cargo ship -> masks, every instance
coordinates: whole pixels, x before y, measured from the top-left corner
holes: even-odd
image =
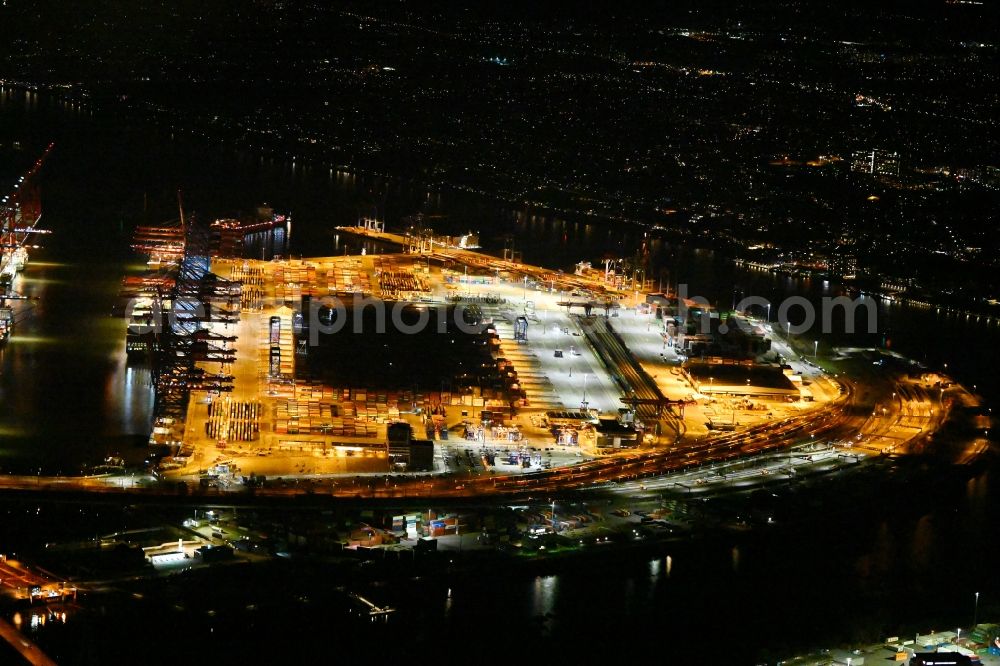
[[[15,293],[13,289],[14,279],[17,273],[23,270],[28,259],[28,253],[24,247],[18,247],[11,250],[5,249],[0,260],[0,345],[5,344],[9,339],[15,323],[15,312],[9,301],[26,299],[22,295]]]
[[[0,193],[0,345],[9,339],[15,320],[15,314],[8,301],[26,299],[13,291],[13,284],[17,273],[23,271],[29,259],[28,249],[36,246],[29,243],[39,234],[49,233],[39,228],[41,217],[41,202],[38,175],[53,147],[50,143],[44,152],[29,169],[14,182],[10,190]]]

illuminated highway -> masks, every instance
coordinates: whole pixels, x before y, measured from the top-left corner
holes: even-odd
[[[5,620],[0,617],[0,639],[3,639],[13,647],[27,664],[34,666],[56,666],[56,662],[51,659],[40,650],[37,645],[18,631]]]

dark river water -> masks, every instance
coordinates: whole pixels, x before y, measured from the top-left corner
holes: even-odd
[[[393,227],[403,216],[425,212],[440,232],[478,231],[487,249],[500,250],[510,237],[527,261],[570,270],[580,260],[598,261],[606,254],[629,255],[648,243],[655,279],[689,284],[692,292],[727,308],[735,291],[778,300],[800,294],[814,301],[837,288],[819,281],[739,269],[718,252],[677,247],[636,227],[567,220],[461,194],[428,192],[419,186],[252,154],[196,136],[183,136],[46,96],[0,89],[0,146],[12,162],[0,165],[0,177],[13,175],[50,141],[57,142],[43,177],[44,227],[53,230],[16,284],[19,292],[38,299],[20,305],[16,333],[0,354],[0,471],[73,472],[112,453],[138,451],[148,435],[151,400],[148,371],[124,365],[124,322],[110,316],[122,274],[139,269],[128,247],[134,225],[175,218],[179,188],[187,210],[207,217],[234,216],[265,202],[294,216],[289,252],[304,255],[341,254],[352,241],[337,234],[333,228],[375,213]],[[680,654],[678,647],[747,664],[764,649],[831,644],[915,627],[923,630],[971,623],[973,592],[981,591],[980,618],[1000,619],[1000,591],[992,542],[1000,500],[992,470],[984,468],[960,474],[929,468],[886,491],[875,478],[820,492],[815,520],[794,520],[772,532],[715,539],[662,553],[575,565],[549,575],[484,575],[461,582],[448,595],[443,589],[398,588],[399,603],[424,609],[411,615],[409,630],[427,623],[458,636],[466,651],[499,632],[517,646],[519,639],[579,648],[591,641],[625,644],[650,654]],[[944,364],[988,396],[996,395],[998,324],[924,309],[880,304],[878,332],[860,335],[805,333],[804,340],[820,339],[821,349],[837,344],[884,344],[932,365]]]

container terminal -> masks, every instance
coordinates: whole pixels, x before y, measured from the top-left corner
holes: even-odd
[[[705,463],[726,465],[743,458],[797,447],[803,458],[827,455],[846,464],[868,455],[897,454],[921,445],[943,422],[955,397],[945,395],[940,376],[907,370],[883,387],[885,400],[864,399],[872,414],[859,418],[853,385],[792,348],[767,320],[748,313],[721,313],[657,289],[637,275],[581,263],[570,273],[524,264],[515,256],[497,257],[473,250],[475,236],[439,237],[430,232],[394,234],[372,219],[336,230],[399,249],[390,253],[262,260],[240,257],[242,236],[263,227],[289,232],[291,218],[263,208],[256,220],[203,223],[185,217],[182,206],[177,225],[138,228],[134,248],[148,259],[150,273],[123,281],[128,323],[126,350],[133,362],[150,362],[154,374],[155,414],[149,441],[157,452],[156,476],[227,490],[281,478],[408,476],[426,492],[469,493],[523,488],[525,483],[562,488],[566,480],[553,476],[563,468],[580,477],[570,485],[641,476]],[[865,365],[869,350],[844,350],[837,354]]]

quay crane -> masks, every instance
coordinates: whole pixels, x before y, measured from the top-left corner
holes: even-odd
[[[40,157],[25,174],[19,177],[12,191],[0,197],[0,344],[7,341],[15,322],[15,313],[7,301],[16,300],[30,300],[30,298],[13,292],[12,287],[15,275],[23,270],[28,260],[28,250],[39,246],[27,242],[37,235],[52,232],[37,228],[41,218],[41,206],[40,191],[37,177],[54,146],[51,142]]]

